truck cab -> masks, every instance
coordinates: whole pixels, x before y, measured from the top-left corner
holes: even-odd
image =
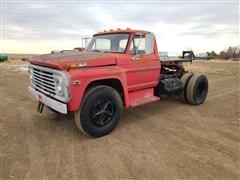
[[[153,33],[147,31],[126,29],[126,30],[117,29],[95,33],[84,51],[67,51],[37,56],[30,59],[29,72],[30,81],[29,92],[39,101],[38,110],[41,113],[44,105],[57,112],[65,114],[73,112],[76,125],[83,132],[88,135],[95,137],[103,136],[111,132],[117,125],[121,117],[124,108],[131,108],[159,100],[164,97],[168,96],[181,96],[184,101],[194,105],[200,105],[205,99],[207,94],[208,86],[206,76],[202,75],[195,75],[186,71],[182,66],[182,62],[178,60],[161,62],[158,53],[157,45],[155,37]],[[193,76],[195,80],[191,83]],[[194,85],[188,87],[189,83]],[[198,92],[195,92],[197,88]]]

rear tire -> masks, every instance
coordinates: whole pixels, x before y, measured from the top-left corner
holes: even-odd
[[[118,123],[121,118],[123,111],[123,103],[121,97],[118,92],[114,89],[108,86],[97,86],[88,90],[84,98],[81,106],[79,110],[74,113],[74,119],[77,126],[82,132],[90,136],[95,137],[100,137],[108,134],[114,130]]]
[[[181,100],[182,102],[186,102],[187,103],[186,91],[189,81],[193,75],[193,73],[187,72],[189,73],[185,73],[180,79],[180,80],[183,84],[184,90],[183,88],[183,92],[181,96]]]
[[[208,92],[208,81],[206,76],[201,74],[194,74],[189,81],[188,86],[187,84],[186,94],[187,102],[190,104],[194,105],[198,105],[202,104],[205,100]]]

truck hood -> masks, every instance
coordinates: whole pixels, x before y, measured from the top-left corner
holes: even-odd
[[[75,66],[75,68],[88,67],[94,67],[103,66],[116,65],[116,60],[114,56],[110,53],[94,52],[82,52],[69,51],[62,53],[46,54],[32,57],[29,61],[32,64],[44,66],[62,70],[69,70],[71,65]]]

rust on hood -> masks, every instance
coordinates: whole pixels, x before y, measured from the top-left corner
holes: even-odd
[[[111,65],[115,65],[116,64],[116,60],[114,56],[110,53],[96,52],[84,52],[69,51],[62,53],[46,54],[38,56],[36,56],[29,60],[31,62],[30,63],[43,66],[51,67],[57,69],[64,70],[68,70],[71,64],[78,64],[83,63],[87,65],[83,67],[103,66]]]

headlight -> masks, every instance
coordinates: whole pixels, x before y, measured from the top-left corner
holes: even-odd
[[[33,74],[33,70],[30,66],[28,70],[29,70],[29,76],[31,83],[34,83]]]
[[[29,76],[30,80],[33,80],[33,76],[30,72]]]
[[[33,69],[29,67],[29,73],[32,74],[33,74]]]
[[[61,93],[62,91],[62,81],[60,80],[56,80],[56,89],[58,93]]]
[[[63,82],[61,76],[55,76],[55,83],[56,93],[60,95],[64,94],[63,93]]]

